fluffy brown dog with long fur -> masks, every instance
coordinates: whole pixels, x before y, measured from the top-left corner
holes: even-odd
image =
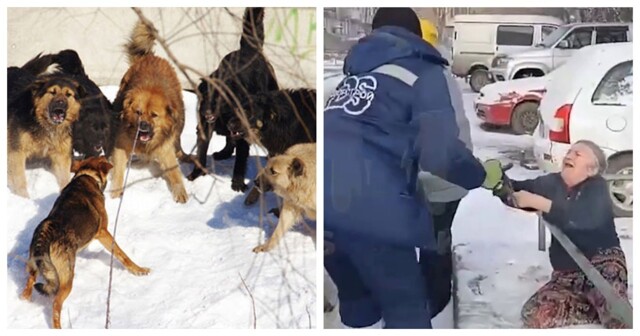
[[[104,157],[93,157],[82,161],[75,161],[70,169],[76,175],[62,191],[48,216],[37,227],[32,238],[27,265],[28,278],[22,294],[22,299],[31,300],[33,287],[43,295],[55,295],[53,302],[52,324],[54,328],[60,328],[60,314],[63,303],[72,289],[76,254],[95,238],[109,251],[113,248],[114,256],[134,275],[147,275],[150,270],[137,265],[122,251],[108,231],[108,217],[104,206],[105,200],[103,192],[106,186],[108,173],[112,166]],[[38,274],[45,280],[44,284],[35,282]]]
[[[303,216],[312,220],[316,220],[316,147],[315,143],[296,144],[289,148],[284,154],[273,157],[269,159],[266,166],[259,174],[266,179],[277,195],[283,198],[283,205],[280,211],[278,224],[274,232],[267,242],[254,248],[253,252],[267,252],[277,245],[283,235],[297,223],[301,221]]]
[[[121,111],[121,121],[116,137],[112,160],[114,167],[111,193],[111,197],[120,197],[123,192],[123,180],[127,161],[133,149],[134,139],[136,140],[135,152],[144,163],[157,164],[165,179],[176,202],[185,203],[188,198],[178,162],[186,157],[181,148],[180,137],[184,127],[185,118],[181,86],[175,71],[167,61],[153,54],[153,47],[155,39],[154,29],[139,21],[134,28],[130,40],[126,46],[130,67],[122,79],[118,93],[114,102],[114,111]]]

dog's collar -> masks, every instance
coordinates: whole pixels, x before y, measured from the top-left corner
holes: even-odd
[[[78,172],[75,177],[86,176],[91,177],[92,180],[96,183],[98,188],[103,192],[106,188],[106,180],[102,178],[102,175],[92,170],[88,169],[85,169]]]

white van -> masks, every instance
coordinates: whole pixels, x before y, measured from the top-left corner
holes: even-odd
[[[510,54],[522,50],[526,50],[542,42],[543,38],[551,33],[564,22],[560,19],[552,16],[536,15],[456,15],[454,19],[454,28],[452,50],[452,71],[455,75],[464,77],[471,76],[470,83],[472,89],[477,92],[485,85],[491,82],[488,71],[495,54]]]

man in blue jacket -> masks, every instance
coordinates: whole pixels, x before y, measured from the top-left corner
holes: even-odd
[[[460,140],[444,70],[447,61],[441,57],[437,50],[422,39],[419,20],[413,10],[406,8],[380,8],[372,22],[372,33],[361,39],[350,51],[345,61],[344,71],[346,76],[325,105],[325,239],[329,251],[324,266],[337,286],[342,323],[350,327],[368,327],[383,321],[386,328],[431,328],[425,276],[417,262],[416,249],[436,249],[426,188],[419,187],[417,175],[422,170],[447,183],[467,189],[476,188],[484,182],[485,174],[482,166]]]

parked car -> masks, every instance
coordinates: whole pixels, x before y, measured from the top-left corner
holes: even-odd
[[[547,84],[547,91],[540,104],[541,123],[534,133],[534,154],[539,167],[548,172],[560,170],[563,156],[573,142],[583,139],[594,141],[601,147],[607,156],[608,163],[607,174],[633,174],[633,146],[632,142],[633,120],[633,43],[616,43],[614,44],[601,44],[583,48],[566,64],[553,72],[553,77]],[[632,181],[612,180],[609,185],[616,216],[632,216],[633,195]]]
[[[491,80],[501,81],[533,76],[543,76],[564,63],[580,48],[591,45],[610,43],[632,42],[632,23],[577,23],[562,26],[546,37],[539,45],[524,51],[498,54],[492,61],[490,72]]]
[[[464,77],[470,76],[470,86],[475,92],[479,92],[482,87],[490,82],[489,71],[494,56],[498,54],[509,54],[528,49],[542,42],[545,36],[550,34],[565,22],[553,16],[533,15],[455,15],[454,20],[454,26],[452,50],[452,73],[457,76]]]
[[[474,109],[478,118],[488,125],[503,126],[509,126],[515,134],[532,134],[538,125],[539,119],[538,108],[540,100],[546,91],[545,87],[552,74],[548,76],[542,77],[526,78],[509,81],[492,83],[482,88],[474,103]]]

